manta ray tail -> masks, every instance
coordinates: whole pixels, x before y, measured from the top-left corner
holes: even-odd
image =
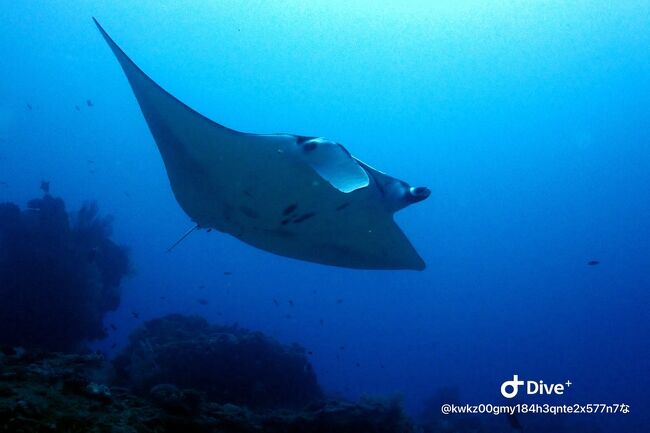
[[[199,225],[195,225],[187,231],[175,242],[165,251],[170,252],[193,232],[199,228]]]

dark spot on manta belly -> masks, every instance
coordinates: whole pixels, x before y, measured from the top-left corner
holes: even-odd
[[[336,207],[336,211],[340,211],[348,207],[351,204],[348,202],[346,202]]]
[[[316,149],[317,145],[315,142],[307,142],[307,143],[303,145],[303,151],[306,152],[310,152]]]
[[[281,225],[285,225],[289,223],[291,221],[290,218],[286,218],[281,221]]]
[[[250,208],[245,206],[240,206],[239,209],[243,214],[250,218],[255,219],[259,218],[259,216],[258,212],[253,209]]]
[[[313,212],[308,212],[298,217],[293,220],[294,223],[300,223],[315,216],[315,213]]]
[[[296,209],[298,205],[294,203],[286,207],[283,211],[283,215],[286,216],[294,212]]]

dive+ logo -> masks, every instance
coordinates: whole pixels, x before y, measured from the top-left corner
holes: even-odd
[[[565,388],[571,387],[572,383],[569,379],[565,383],[553,384],[547,384],[542,381],[527,381],[519,380],[519,376],[515,374],[512,380],[508,380],[503,382],[500,389],[502,395],[506,398],[510,399],[515,397],[518,393],[519,387],[524,386],[527,394],[530,395],[564,395]]]

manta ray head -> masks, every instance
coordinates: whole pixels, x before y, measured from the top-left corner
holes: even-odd
[[[421,186],[419,187],[412,187],[406,182],[395,179],[394,181],[385,186],[384,193],[391,208],[391,210],[395,212],[408,206],[426,199],[430,196],[431,192],[429,188]]]

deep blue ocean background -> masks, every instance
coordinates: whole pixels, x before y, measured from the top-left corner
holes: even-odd
[[[286,343],[297,341],[309,350],[320,383],[328,393],[350,397],[402,394],[407,411],[417,416],[426,400],[443,386],[458,386],[463,403],[505,403],[498,386],[513,375],[549,383],[574,382],[563,397],[529,400],[562,403],[629,403],[630,415],[601,415],[590,418],[608,431],[650,431],[650,253],[650,1],[504,2],[346,1],[186,1],[4,2],[0,7],[0,172],[0,200],[21,203],[40,195],[39,181],[50,180],[52,194],[65,198],[68,209],[76,209],[84,200],[97,199],[102,212],[114,215],[114,239],[130,247],[136,272],[123,286],[122,306],[106,320],[118,329],[94,347],[109,353],[124,345],[129,332],[145,320],[173,312],[197,313],[217,323],[234,323],[264,332]],[[192,223],[174,200],[160,156],[120,67],[93,24],[94,15],[114,39],[146,73],[181,100],[217,122],[238,130],[263,133],[282,132],[327,137],[343,143],[356,157],[389,174],[432,190],[432,197],[397,214],[397,220],[429,266],[424,272],[347,270],[297,261],[261,252],[219,232],[193,234],[171,253],[164,252]]]

